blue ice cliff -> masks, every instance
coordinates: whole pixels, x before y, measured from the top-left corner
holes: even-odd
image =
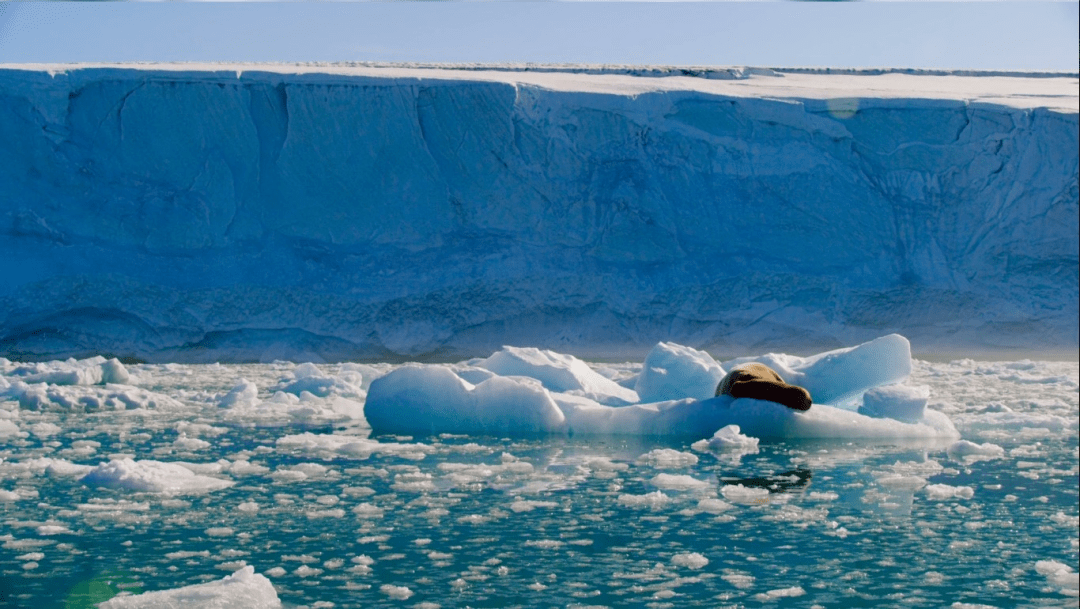
[[[731,71],[696,77],[656,73],[298,67],[0,66],[0,357],[34,359],[102,354],[156,361],[232,361],[450,357],[492,352],[508,342],[589,355],[641,355],[660,340],[726,353],[769,349],[821,351],[900,331],[921,351],[1033,349],[1076,353],[1078,324],[1078,124],[1076,75],[849,74]],[[1058,82],[1066,93],[1024,94],[1025,88]],[[907,90],[882,93],[876,85],[902,77]]]

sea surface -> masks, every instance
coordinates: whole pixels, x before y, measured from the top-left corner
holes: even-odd
[[[220,579],[247,564],[269,579],[286,607],[965,607],[1077,607],[1079,365],[1075,362],[915,361],[911,383],[931,386],[930,407],[950,415],[965,440],[981,445],[975,453],[952,442],[761,441],[758,447],[722,452],[697,451],[690,445],[703,438],[430,436],[375,436],[358,415],[368,383],[393,365],[320,365],[300,375],[292,362],[254,365],[130,365],[104,385],[61,374],[79,363],[20,364],[3,360],[0,411],[0,607],[89,607],[116,594],[169,589]],[[178,463],[193,474],[181,490],[154,490],[171,479],[104,477],[101,463]],[[641,364],[594,364],[598,371],[618,381],[637,373]],[[248,408],[229,407],[247,398]]]

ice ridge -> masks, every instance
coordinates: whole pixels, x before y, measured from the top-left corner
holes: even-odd
[[[1078,125],[1074,77],[736,71],[723,78],[650,77],[648,71],[443,70],[431,68],[160,67],[6,67],[0,77],[0,356],[18,359],[113,356],[156,361],[234,361],[452,358],[491,352],[509,341],[584,355],[640,356],[659,340],[732,353],[746,349],[823,350],[896,331],[910,337],[919,353],[950,349],[1076,351],[1078,331]],[[898,79],[914,88],[908,94],[874,92]],[[1052,87],[1064,80],[1066,95],[1024,93],[1031,87]]]

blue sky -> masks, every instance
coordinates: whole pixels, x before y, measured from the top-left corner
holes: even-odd
[[[887,2],[847,3],[746,2],[666,3],[638,2],[588,3],[509,2],[453,3],[184,3],[30,3],[0,3],[0,62],[151,61],[360,61],[626,63],[630,64],[877,67],[1078,71],[1079,2]]]

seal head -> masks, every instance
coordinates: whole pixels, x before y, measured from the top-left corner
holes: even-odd
[[[812,404],[811,396],[805,388],[785,383],[778,373],[764,364],[756,363],[748,363],[736,367],[721,380],[715,392],[716,396],[729,395],[735,398],[751,398],[775,402],[796,410],[804,411],[809,409]]]

